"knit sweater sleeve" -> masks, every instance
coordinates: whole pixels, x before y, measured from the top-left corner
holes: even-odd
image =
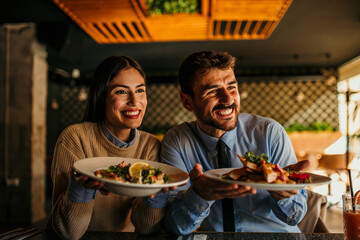
[[[55,148],[51,170],[51,174],[53,182],[53,206],[49,221],[56,233],[63,239],[79,239],[86,231],[89,225],[91,218],[94,205],[94,200],[86,203],[79,203],[71,201],[68,197],[67,190],[68,185],[73,163],[79,159],[84,157],[80,142],[75,138],[76,134],[71,134],[71,129],[68,129],[63,132],[59,138]]]

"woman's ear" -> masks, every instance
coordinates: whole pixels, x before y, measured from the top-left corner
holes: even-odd
[[[192,111],[193,109],[192,104],[192,100],[189,94],[188,94],[181,92],[180,93],[180,98],[181,96],[182,103],[184,107],[185,108],[189,111]]]

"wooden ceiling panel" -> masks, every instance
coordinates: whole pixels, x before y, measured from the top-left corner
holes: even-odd
[[[208,34],[208,29],[209,25],[208,23],[208,19],[197,14],[192,16],[184,15],[180,15],[175,18],[173,16],[153,17],[145,20],[145,24],[149,32],[153,33],[152,36],[153,41],[175,41],[198,40],[203,40]],[[165,21],[166,23],[167,27],[163,26]]]
[[[133,9],[132,4],[127,0],[78,0],[53,0],[63,11],[69,15],[69,12],[83,22],[96,22],[116,20],[116,19],[121,20],[125,19],[128,20],[138,20],[138,16]]]
[[[53,0],[56,5],[60,8],[71,18],[88,34],[99,44],[114,43],[127,43],[165,41],[221,40],[242,39],[261,39],[268,38],[284,15],[293,0],[201,0],[201,13],[191,14],[181,14],[154,16],[148,16],[146,7],[145,0]]]
[[[222,18],[238,20],[264,20],[273,21],[280,20],[292,2],[288,0],[217,0],[213,1],[214,4],[212,18]]]

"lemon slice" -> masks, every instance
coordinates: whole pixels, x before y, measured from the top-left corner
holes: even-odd
[[[358,190],[354,195],[353,199],[353,203],[356,204],[360,204],[360,190]]]
[[[135,182],[140,183],[142,183],[142,176],[141,174],[143,169],[146,170],[152,169],[151,168],[151,167],[148,163],[142,162],[137,162],[133,164],[129,167],[129,175],[135,179]]]

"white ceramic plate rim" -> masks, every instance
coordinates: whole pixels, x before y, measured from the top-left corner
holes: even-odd
[[[273,191],[290,190],[294,190],[306,188],[311,186],[315,186],[319,185],[328,184],[331,182],[331,178],[324,176],[307,172],[305,172],[311,176],[312,181],[311,183],[291,184],[283,184],[263,183],[251,182],[239,181],[224,179],[221,178],[222,175],[232,170],[237,169],[235,168],[222,168],[220,169],[215,169],[206,171],[204,174],[207,178],[217,181],[230,184],[246,185],[256,189],[270,190]]]
[[[171,165],[165,164],[158,162],[140,159],[119,157],[95,157],[93,158],[87,158],[79,160],[74,163],[74,169],[80,173],[91,178],[105,183],[117,185],[130,188],[155,189],[176,186],[184,184],[189,180],[188,174],[184,171]],[[127,163],[144,162],[149,163],[152,167],[156,168],[160,167],[162,169],[169,169],[179,174],[185,175],[177,181],[171,182],[171,174],[170,177],[170,182],[162,184],[142,184],[126,182],[121,182],[102,178],[94,175],[95,170],[107,168],[111,165],[119,164],[121,161],[125,161]],[[92,169],[86,167],[86,162],[90,162],[95,161],[99,162],[99,167]],[[164,173],[167,174],[165,170]],[[100,163],[103,162],[103,164]]]

